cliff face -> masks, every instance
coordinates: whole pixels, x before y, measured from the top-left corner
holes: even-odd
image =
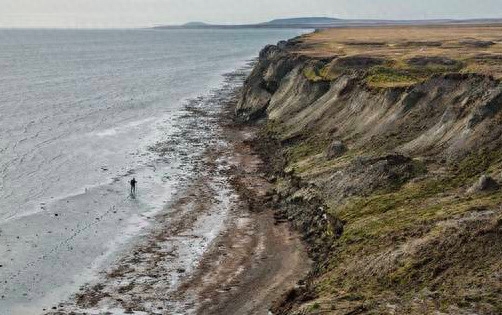
[[[432,155],[439,154],[448,159],[456,159],[477,148],[498,140],[502,129],[495,119],[501,109],[502,97],[502,85],[498,81],[483,75],[454,73],[437,75],[422,83],[406,88],[369,89],[357,74],[340,76],[330,81],[308,78],[307,71],[312,65],[329,63],[329,60],[314,60],[291,54],[273,45],[265,49],[260,56],[259,62],[246,82],[244,94],[236,109],[237,116],[247,121],[265,117],[280,123],[286,130],[280,134],[283,138],[294,137],[298,135],[313,132],[333,138],[345,139],[352,144],[352,149],[360,149],[367,146],[378,147],[382,152],[391,150],[414,155]]]
[[[264,48],[254,70],[246,82],[242,98],[236,108],[236,117],[248,122],[264,121],[262,147],[276,179],[278,218],[287,218],[303,232],[317,264],[307,287],[295,291],[274,309],[275,313],[313,313],[353,314],[368,313],[427,314],[432,312],[493,314],[502,312],[502,195],[497,184],[502,180],[502,83],[488,76],[447,71],[437,72],[422,80],[405,86],[375,87],[368,84],[368,75],[386,60],[364,56],[346,57],[313,57],[298,53],[297,45],[306,45],[297,40]],[[417,58],[414,62],[422,63],[424,59]]]

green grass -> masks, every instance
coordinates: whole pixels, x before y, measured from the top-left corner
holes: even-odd
[[[372,67],[368,72],[365,79],[367,84],[372,87],[379,87],[383,88],[396,87],[401,87],[410,86],[424,81],[428,79],[433,75],[452,72],[458,72],[463,68],[463,64],[460,62],[450,66],[434,65],[433,64],[424,66],[410,66],[403,60],[399,60],[389,60],[385,65]]]
[[[311,66],[304,68],[303,73],[304,77],[308,79],[309,81],[316,82],[324,81],[326,78],[321,75],[318,69],[312,66]]]
[[[366,78],[366,82],[369,86],[376,87],[388,87],[409,86],[417,83],[421,80],[418,76],[414,75],[407,70],[391,68],[392,67],[378,66],[370,70]]]
[[[440,240],[447,236],[441,227],[436,223],[454,218],[479,209],[496,209],[502,202],[502,192],[481,194],[473,198],[467,196],[453,197],[445,193],[441,180],[426,179],[422,182],[408,184],[396,192],[371,196],[367,198],[354,198],[341,208],[336,209],[335,214],[346,222],[343,234],[336,244],[336,250],[327,272],[317,285],[318,294],[325,298],[331,295],[340,296],[340,291],[362,296],[366,299],[378,299],[382,292],[388,290],[397,292],[400,296],[401,301],[411,301],[420,290],[431,287],[436,276],[422,271],[440,264],[442,252],[415,257],[406,257],[399,260],[400,264],[393,265],[390,273],[383,272],[370,278],[359,278],[354,269],[347,271],[346,267],[365,257],[383,253],[410,240],[418,239],[427,235]],[[450,283],[443,288],[438,288],[441,292],[442,303],[446,306],[457,303],[461,298],[451,294],[454,289]],[[490,302],[488,298],[474,294],[474,298],[478,298],[495,306],[499,304]],[[452,265],[451,268],[462,268],[462,266]]]
[[[299,142],[299,143],[286,148],[285,152],[289,163],[294,164],[306,158],[323,153],[329,145],[330,139],[321,135],[314,135],[306,139]]]
[[[415,260],[407,261],[386,277],[378,279],[368,279],[365,283],[365,288],[353,289],[354,277],[345,277],[343,264],[365,256],[384,251],[408,240],[436,233],[440,238],[443,232],[436,229],[439,222],[462,216],[467,213],[484,209],[497,209],[502,202],[502,191],[481,193],[474,196],[460,192],[459,188],[469,186],[478,176],[491,168],[494,163],[500,163],[500,152],[487,153],[474,153],[465,159],[446,176],[426,177],[419,181],[411,182],[394,191],[376,193],[366,197],[355,197],[350,199],[342,206],[330,206],[331,213],[345,222],[344,232],[337,242],[337,252],[330,263],[331,270],[318,285],[321,295],[329,294],[336,287],[341,290],[351,290],[369,297],[375,297],[385,287],[406,287],[412,280],[423,276],[416,273],[427,261]],[[444,303],[450,305],[453,301],[449,300]],[[416,287],[417,292],[422,288]],[[423,282],[426,287],[428,282]]]
[[[348,74],[356,72],[360,73],[364,73],[365,81],[368,86],[376,88],[381,88],[404,87],[411,86],[424,81],[436,74],[438,74],[461,71],[465,66],[463,62],[459,61],[452,65],[444,66],[446,65],[429,64],[422,66],[417,66],[409,65],[405,59],[388,59],[384,65],[374,66],[365,71],[360,69],[337,65],[332,62],[323,66],[315,65],[309,65],[303,71],[304,77],[313,82],[326,81],[333,81],[342,74]]]
[[[492,207],[502,200],[502,193],[490,194],[482,194],[474,198],[469,195],[464,194],[457,196],[459,188],[471,186],[480,175],[488,171],[493,163],[499,163],[502,159],[500,152],[495,151],[489,153],[478,153],[472,154],[463,160],[456,168],[452,169],[449,175],[433,178],[427,178],[421,181],[407,184],[397,191],[377,194],[363,198],[354,198],[342,207],[337,208],[334,214],[349,222],[361,221],[361,223],[353,226],[353,230],[348,229],[341,239],[362,238],[371,238],[398,230],[404,230],[409,229],[416,225],[425,224],[445,219],[453,215],[460,214],[480,206]]]
[[[480,175],[493,172],[500,168],[502,161],[502,149],[497,149],[489,151],[485,149],[473,152],[459,163],[456,167],[455,172],[455,177],[452,181],[452,184],[458,186],[467,183],[474,183]]]
[[[341,296],[354,296],[358,299],[342,301],[353,306],[362,301],[382,301],[395,296],[405,305],[411,305],[413,300],[421,291],[435,285],[434,268],[441,268],[442,252],[434,252],[435,248],[428,248],[422,256],[409,255],[390,267],[390,271],[379,274],[363,279],[358,277],[357,271],[349,269],[352,265],[368,257],[374,257],[382,253],[391,252],[402,245],[425,238],[443,243],[448,236],[439,222],[451,221],[471,213],[486,209],[498,209],[502,203],[502,191],[480,193],[475,195],[467,194],[466,190],[483,174],[494,174],[500,170],[502,165],[502,149],[493,148],[473,152],[456,164],[444,165],[433,165],[442,169],[441,173],[427,173],[427,167],[421,159],[414,160],[417,178],[411,182],[398,182],[384,190],[375,192],[368,196],[348,198],[341,207],[335,199],[329,201],[329,194],[325,201],[332,215],[344,221],[344,231],[341,237],[335,241],[336,246],[330,260],[325,263],[324,274],[318,278],[315,289],[320,298],[305,308],[309,312],[314,313],[331,307],[324,302],[335,297],[339,302]],[[300,175],[318,172],[328,172],[328,174],[347,167],[356,156],[379,154],[378,148],[365,147],[365,152],[348,151],[344,156],[328,161],[323,154],[331,141],[329,136],[321,134],[304,134],[303,138],[283,148],[289,165]],[[466,296],[471,302],[488,303],[493,307],[502,307],[495,299],[500,295],[495,294],[495,298],[466,290],[457,296],[452,293],[457,288],[466,288],[467,281],[478,281],[471,275],[466,279],[454,275],[463,281],[458,285],[450,283],[434,289],[440,292],[434,301],[440,309],[447,310],[452,305],[460,305]],[[271,122],[268,128],[269,132],[276,134],[278,139],[286,133],[279,123]],[[452,261],[448,267],[459,273],[464,269],[458,259]],[[394,80],[403,80],[398,77],[392,77],[393,72],[383,68],[374,71],[387,74]],[[490,270],[483,266],[482,275],[489,274]],[[314,178],[318,173],[304,178]],[[328,239],[332,240],[333,234],[329,234]]]
[[[342,72],[343,74],[343,71],[338,70],[334,68],[332,68],[330,64],[326,64],[321,70],[320,68],[319,74],[321,77],[328,81],[332,81],[339,77]]]

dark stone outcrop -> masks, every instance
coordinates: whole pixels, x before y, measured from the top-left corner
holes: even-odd
[[[491,177],[486,175],[482,175],[478,180],[469,190],[470,193],[476,193],[481,192],[498,190],[501,186]]]
[[[333,159],[342,156],[347,150],[347,148],[341,141],[335,140],[329,146],[326,151],[326,155],[327,159]]]

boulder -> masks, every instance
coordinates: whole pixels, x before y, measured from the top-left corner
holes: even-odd
[[[342,156],[347,150],[347,148],[341,141],[335,140],[329,146],[326,151],[326,157],[329,159],[333,159]]]
[[[492,191],[496,190],[500,187],[498,183],[491,177],[486,175],[482,175],[474,185],[470,188],[468,192],[471,193],[481,192],[488,191]]]
[[[460,44],[468,47],[481,48],[487,48],[496,44],[496,43],[492,41],[476,40],[464,40],[459,42]]]

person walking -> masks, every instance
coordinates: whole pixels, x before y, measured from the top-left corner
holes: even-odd
[[[135,178],[133,178],[130,182],[131,195],[135,196],[136,194],[136,186],[137,182]]]

